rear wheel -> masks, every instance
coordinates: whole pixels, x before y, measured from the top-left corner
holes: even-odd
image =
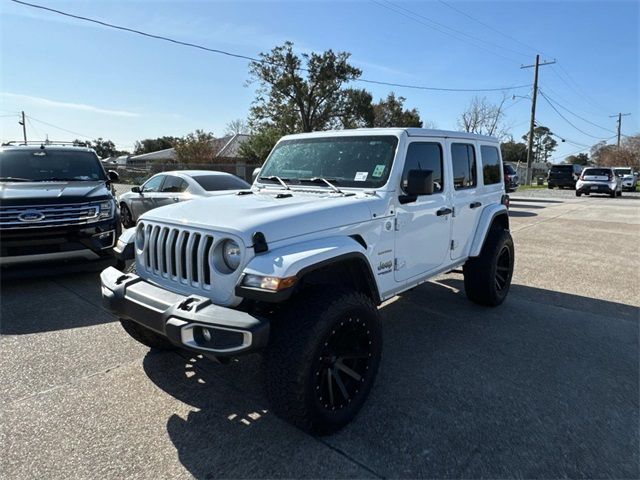
[[[581,192],[577,190],[576,191],[576,196],[579,197],[582,195],[582,192]]]
[[[480,256],[468,259],[463,268],[465,289],[467,297],[474,302],[482,305],[493,306],[500,305],[507,296],[511,283],[514,265],[515,254],[513,241],[509,231],[495,225],[489,233],[481,252]]]
[[[611,198],[615,198],[617,196],[617,192],[615,190],[611,192],[610,195]]]
[[[356,292],[336,293],[315,290],[293,301],[282,318],[272,321],[270,344],[264,355],[267,393],[274,412],[297,427],[314,434],[329,434],[342,428],[354,418],[364,403],[373,384],[381,357],[382,339],[377,308],[367,296]]]

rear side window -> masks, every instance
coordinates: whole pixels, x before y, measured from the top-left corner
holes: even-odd
[[[451,147],[454,183],[455,190],[473,187],[477,185],[475,150],[472,144],[453,143]]]
[[[162,192],[169,193],[177,193],[184,192],[188,187],[187,182],[180,178],[175,176],[167,176],[167,177],[162,187]]]
[[[440,143],[428,142],[411,142],[408,148],[406,156],[404,169],[402,177],[402,189],[406,191],[408,172],[411,170],[430,170],[433,172],[434,192],[441,192],[443,187],[442,149]]]
[[[483,179],[485,185],[496,184],[501,182],[500,157],[497,148],[492,146],[481,146],[481,148]]]

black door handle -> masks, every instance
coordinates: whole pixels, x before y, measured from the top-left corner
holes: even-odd
[[[479,202],[473,202],[470,204],[470,208],[473,209],[480,207],[482,204]]]
[[[452,209],[450,208],[441,208],[443,209],[439,209],[436,213],[438,217],[439,216],[448,215],[452,213]]]

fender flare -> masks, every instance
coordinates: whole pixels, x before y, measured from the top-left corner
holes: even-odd
[[[136,232],[136,227],[131,227],[123,230],[115,245],[113,249],[113,253],[116,258],[121,261],[133,260],[135,257],[135,249],[134,245]]]
[[[487,236],[496,218],[502,216],[506,217],[506,227],[509,228],[508,210],[506,206],[501,204],[495,204],[485,208],[482,213],[478,222],[473,240],[470,248],[469,257],[475,257],[479,256]]]
[[[280,278],[284,278],[296,276],[299,280],[309,273],[329,265],[356,259],[366,266],[367,286],[376,302],[380,303],[379,291],[368,259],[366,249],[356,240],[350,237],[336,236],[302,242],[271,250],[255,257],[246,265],[236,287],[236,295],[244,298],[272,302],[280,302],[288,299],[295,291],[297,284],[290,288],[275,292],[242,286],[242,281],[245,275],[273,276]]]

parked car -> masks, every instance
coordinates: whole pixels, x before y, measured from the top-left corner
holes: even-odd
[[[609,195],[613,198],[622,195],[622,180],[614,173],[614,169],[606,167],[590,167],[584,169],[576,185],[576,196],[580,197],[583,194],[588,195],[592,193],[604,193]]]
[[[243,354],[262,352],[265,363],[266,389],[275,413],[303,429],[318,434],[333,433],[353,419],[371,391],[382,353],[382,333],[377,305],[442,273],[462,267],[466,294],[474,302],[489,306],[501,305],[508,293],[514,267],[514,246],[510,233],[499,141],[495,138],[466,133],[410,128],[318,132],[286,136],[277,143],[263,167],[251,190],[173,205],[145,213],[134,228],[125,231],[118,242],[136,263],[126,272],[112,267],[101,272],[103,304],[119,317],[126,332],[141,343],[154,348],[182,348],[224,360]]]
[[[95,152],[89,148],[67,144],[10,144],[0,146],[0,265],[8,265],[52,261],[82,261],[112,258],[112,249],[120,233],[120,225],[111,183],[119,178],[115,171],[106,171]]]
[[[506,192],[512,192],[516,191],[519,185],[519,178],[516,169],[510,164],[504,163],[503,168],[504,180]]]
[[[580,176],[583,166],[570,164],[560,164],[558,165],[554,165],[549,169],[547,181],[549,190],[557,187],[575,189],[577,180]]]
[[[140,187],[133,187],[130,192],[122,194],[118,199],[123,224],[126,228],[134,226],[138,218],[144,213],[158,207],[202,197],[206,197],[238,190],[250,188],[250,184],[235,175],[223,172],[200,170],[184,170],[158,173],[150,178]]]
[[[622,182],[622,186],[623,190],[636,191],[637,181],[638,178],[637,173],[633,172],[632,168],[628,167],[618,167],[614,169],[614,173],[620,178]]]

